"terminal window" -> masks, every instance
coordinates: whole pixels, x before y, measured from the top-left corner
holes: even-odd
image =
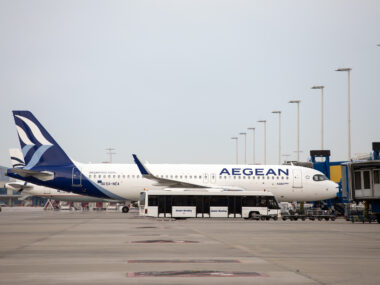
[[[355,189],[357,190],[361,189],[361,173],[362,172],[358,171],[354,173],[354,179]]]
[[[374,170],[374,184],[380,184],[380,170]]]
[[[364,189],[369,189],[371,188],[370,183],[370,171],[364,171],[363,173]]]

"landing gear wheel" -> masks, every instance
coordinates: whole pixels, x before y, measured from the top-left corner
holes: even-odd
[[[258,213],[254,212],[250,212],[249,217],[249,219],[256,220],[260,220],[260,215]]]
[[[128,213],[129,211],[129,207],[127,206],[123,206],[122,209],[123,214],[124,213]]]

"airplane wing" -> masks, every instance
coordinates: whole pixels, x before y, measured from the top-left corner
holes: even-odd
[[[133,154],[133,156],[134,160],[138,167],[142,176],[147,179],[153,180],[157,182],[156,186],[166,186],[172,188],[210,188],[207,186],[202,185],[198,184],[190,183],[165,178],[161,178],[154,175],[145,167],[135,154]]]
[[[12,172],[17,174],[23,177],[33,177],[42,181],[45,181],[54,179],[54,172],[42,171],[27,170],[19,168],[11,168],[6,172]]]
[[[240,191],[245,190],[245,189],[237,187],[225,186],[216,186],[210,185],[208,186],[200,184],[184,182],[176,180],[158,177],[151,173],[148,169],[138,158],[134,153],[133,156],[135,162],[139,169],[141,174],[144,178],[152,180],[157,182],[158,183],[154,185],[156,186],[165,186],[169,188],[190,188],[211,189],[215,188],[227,190]]]

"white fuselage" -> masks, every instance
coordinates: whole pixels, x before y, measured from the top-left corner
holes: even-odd
[[[265,191],[272,192],[279,201],[315,201],[335,198],[338,191],[338,185],[330,180],[318,181],[313,180],[314,175],[321,175],[322,173],[316,170],[299,166],[285,165],[200,165],[178,164],[148,164],[149,170],[157,177],[178,181],[210,187],[221,187],[225,186],[231,188],[242,189],[250,191]],[[135,164],[88,164],[74,163],[87,178],[108,191],[126,200],[137,201],[140,193],[145,190],[163,189],[169,187],[157,184],[157,182],[143,177]]]

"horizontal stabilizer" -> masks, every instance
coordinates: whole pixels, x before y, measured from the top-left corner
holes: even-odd
[[[46,181],[54,179],[54,172],[44,171],[39,172],[41,171],[28,170],[17,168],[12,168],[7,170],[8,174],[9,172],[17,174],[23,177],[33,177],[37,179],[42,181]]]
[[[28,190],[33,188],[33,186],[27,185],[24,184],[26,183],[10,182],[5,184],[5,188],[12,190],[20,191],[21,190]]]

